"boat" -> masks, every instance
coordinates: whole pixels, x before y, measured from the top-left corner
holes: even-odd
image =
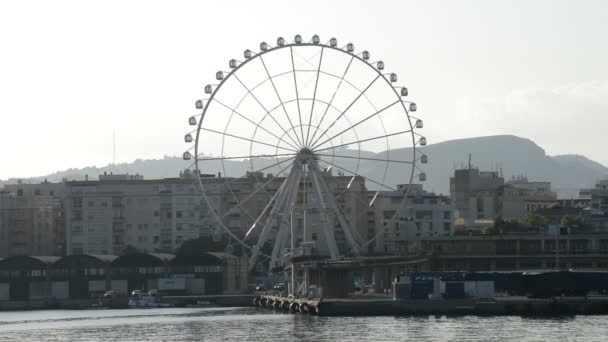
[[[156,290],[152,290],[146,293],[140,290],[134,290],[131,295],[128,302],[128,308],[159,308],[170,307],[173,305],[166,303],[161,303],[159,294]]]

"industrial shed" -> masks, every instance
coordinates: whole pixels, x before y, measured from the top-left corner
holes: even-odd
[[[20,255],[13,256],[0,260],[0,300],[22,301],[32,299],[49,297],[51,294],[51,289],[49,285],[49,266],[59,259],[59,257],[47,256],[27,256]]]
[[[176,257],[171,254],[157,254],[135,253],[130,253],[117,258],[111,263],[112,273],[112,279],[116,282],[126,283],[126,285],[121,284],[120,288],[126,288],[129,293],[134,290],[143,290],[148,291],[154,289],[158,289],[158,279],[169,278],[168,262]]]

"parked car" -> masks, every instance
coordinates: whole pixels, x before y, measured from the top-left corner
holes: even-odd
[[[116,292],[112,290],[105,292],[103,296],[103,298],[113,298],[117,296]]]
[[[264,284],[260,284],[256,286],[255,289],[257,291],[266,291],[266,288]]]

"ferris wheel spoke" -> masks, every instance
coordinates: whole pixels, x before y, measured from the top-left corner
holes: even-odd
[[[269,79],[276,95],[279,101],[285,115],[295,135],[297,140],[298,140],[299,146],[303,146],[303,141],[301,141],[296,132],[295,127],[285,107],[284,102],[281,97],[276,86],[272,77],[269,72],[262,56],[260,56],[260,60]],[[297,88],[296,90],[296,99],[297,97]],[[298,104],[298,109],[299,107],[299,102]]]
[[[232,208],[240,207],[242,208],[245,203],[246,203],[262,190],[267,193],[270,197],[270,194],[266,190],[266,186],[270,184],[271,182],[275,181],[275,177],[269,177],[271,178],[264,183],[257,189],[251,193],[244,199],[239,201],[235,207]],[[268,204],[272,203],[275,199],[281,187],[279,187],[279,190],[275,192],[275,193],[268,202]],[[291,164],[281,168],[280,173],[292,165]],[[266,207],[262,212],[262,215],[267,209]],[[226,212],[222,218],[223,218],[228,215],[227,214]],[[250,231],[249,230],[245,236],[249,235]]]
[[[413,162],[411,161],[394,160],[386,159],[371,158],[365,157],[359,157],[351,156],[337,155],[323,154],[315,153],[315,155],[322,156],[333,157],[337,158],[356,159],[365,160],[383,162],[396,163],[409,164],[413,164]]]
[[[219,104],[232,111],[239,116],[252,124],[258,128],[262,130],[290,146],[297,150],[299,148],[265,128],[258,123],[257,123],[250,119],[246,116],[240,113],[234,109],[221,102],[215,98],[213,100]]]
[[[350,60],[336,88],[319,122],[316,126],[315,130],[311,139],[313,141],[327,114],[330,108],[331,107],[336,96],[341,87],[342,84],[345,80],[345,78],[352,64],[352,63],[355,59],[354,55]]]
[[[365,180],[390,190],[396,191],[398,190],[394,188],[375,180],[352,171],[343,167],[327,161],[322,159],[317,159],[320,161],[330,165],[334,167],[347,172],[356,176],[358,176],[364,178]]]
[[[202,158],[198,158],[199,161],[205,161],[224,160],[242,159],[263,158],[269,158],[281,156],[293,156],[296,154],[294,153],[287,153],[285,154],[272,154],[250,155],[244,156],[224,157]]]
[[[321,68],[323,57],[324,48],[321,48],[321,51],[318,66],[316,77],[315,85],[313,95],[310,114],[309,117],[309,121],[308,125],[306,138],[305,142],[305,146],[308,146],[310,133],[310,129],[312,122],[312,118],[314,110],[315,103],[320,75]],[[295,71],[294,74],[295,76]]]
[[[396,104],[401,102],[401,100],[398,100],[394,102],[379,110],[367,117],[354,124],[337,134],[320,143],[318,143],[310,149],[312,149],[313,150],[324,145],[326,143],[345,133],[372,118],[380,114],[387,109],[395,105]],[[320,140],[319,138],[317,141]]]
[[[226,184],[230,185],[242,180],[248,177],[252,174],[254,175],[261,172],[272,168],[284,163],[291,161],[295,159],[295,155],[294,157],[287,158],[281,161],[277,162],[265,167],[252,171],[250,171],[244,175],[227,181]],[[257,177],[253,176],[255,177],[257,181]]]
[[[368,85],[347,107],[330,125],[327,129],[326,128],[319,138],[318,136],[316,141],[313,142],[313,146],[320,138],[322,136],[330,130],[348,111],[367,91],[381,76],[382,75],[378,75]]]
[[[280,129],[284,131],[289,138],[297,145],[299,145],[299,144],[288,132],[276,119],[253,93],[240,79],[235,73],[234,76],[236,80],[237,78],[237,80],[260,106],[266,113],[269,117],[270,116]],[[270,79],[271,83],[273,86],[276,93],[276,87],[274,87],[274,83],[269,74]],[[291,124],[291,120],[289,120],[290,122]],[[296,137],[297,139],[297,135],[296,133]],[[278,96],[278,91],[277,94]]]
[[[224,132],[222,132],[214,130],[207,128],[201,127],[200,130],[209,132],[238,139],[250,142],[268,146],[271,147],[298,153],[297,152],[297,150],[295,150],[279,146],[278,147],[274,145],[256,140],[243,137]]]
[[[354,141],[337,145],[320,149],[316,149],[315,152],[324,151],[337,148],[366,142],[380,139],[403,134],[411,133],[413,131],[411,130],[404,130],[406,131],[402,131],[388,134],[365,139],[361,140]]]
[[[296,100],[299,118],[300,124],[302,147],[305,147],[304,143],[304,133],[303,129],[301,111],[299,98],[299,94],[297,81],[297,77],[295,69],[295,65],[293,52],[293,48],[291,46],[290,48],[291,60],[292,66],[294,83],[294,87],[296,95]]]
[[[291,172],[283,181],[275,193],[271,197],[271,198],[267,203],[253,223],[247,232],[246,231],[245,238],[246,238],[250,235],[257,226],[267,212],[277,203],[277,199],[281,198],[282,195],[288,185],[290,178]],[[268,214],[267,220],[271,218]]]

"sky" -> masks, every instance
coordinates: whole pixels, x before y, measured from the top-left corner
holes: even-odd
[[[608,165],[608,43],[608,1],[306,1],[302,2],[282,1],[23,1],[0,1],[0,178],[38,176],[65,169],[108,164],[114,160],[113,137],[116,143],[116,162],[180,155],[186,147],[183,141],[188,116],[195,114],[194,101],[202,96],[203,86],[213,81],[216,70],[227,69],[228,60],[241,57],[244,49],[257,49],[261,41],[274,42],[279,35],[291,39],[296,33],[308,38],[317,33],[324,41],[334,36],[341,42],[353,42],[357,49],[366,49],[386,63],[386,69],[396,73],[418,105],[418,113],[425,121],[424,133],[430,144],[452,139],[508,133],[534,140],[550,155],[575,153]]]

